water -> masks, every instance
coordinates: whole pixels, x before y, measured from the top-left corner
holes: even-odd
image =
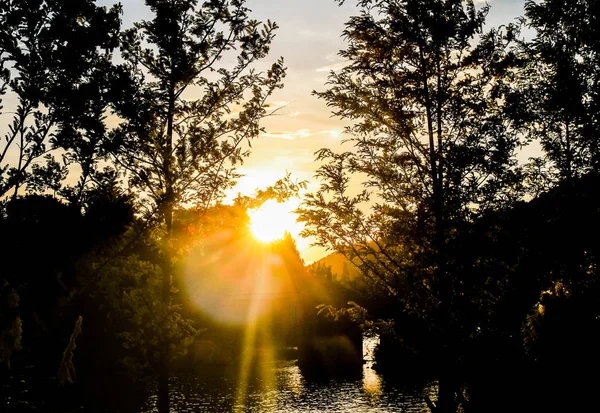
[[[185,377],[173,378],[171,382],[172,396],[172,412],[188,413],[248,412],[265,413],[284,412],[289,413],[312,412],[349,412],[353,413],[366,412],[428,412],[424,399],[425,394],[435,397],[432,383],[419,386],[399,385],[387,380],[375,371],[370,360],[363,365],[362,376],[353,379],[319,380],[315,381],[304,377],[295,361],[275,361],[258,366],[246,379],[240,379],[239,371],[232,369],[202,369]],[[156,411],[156,397],[152,397],[143,412],[151,413]]]

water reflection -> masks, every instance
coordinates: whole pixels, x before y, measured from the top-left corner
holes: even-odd
[[[239,399],[237,373],[236,369],[222,368],[206,368],[188,377],[174,378],[171,383],[172,389],[172,411],[180,413],[254,412],[261,413],[288,412],[292,413],[309,412],[348,412],[352,413],[365,412],[427,412],[423,395],[431,392],[432,386],[406,388],[387,381],[372,368],[371,362],[365,363],[362,380],[333,380],[317,382],[305,379],[294,361],[276,361],[271,364],[271,378],[267,379],[260,371],[265,365],[250,374],[246,383],[246,390],[243,399]],[[144,412],[152,413],[156,411],[156,398],[151,398]]]
[[[363,377],[362,382],[365,395],[371,399],[371,401],[376,402],[382,394],[382,380],[379,374],[373,369],[372,362],[367,362],[363,367]]]
[[[362,383],[364,392],[366,396],[372,403],[376,404],[380,397],[383,391],[382,388],[382,379],[378,373],[373,368],[374,353],[376,348],[379,343],[379,337],[368,337],[363,340],[363,358],[365,361],[362,374]]]
[[[280,375],[282,387],[279,391],[282,392],[289,392],[292,396],[297,397],[301,396],[304,392],[305,384],[304,379],[301,373],[299,368],[295,365],[290,365],[279,368],[281,369]]]

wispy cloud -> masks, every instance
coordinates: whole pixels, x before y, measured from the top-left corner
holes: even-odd
[[[338,53],[328,53],[328,54],[324,56],[324,59],[330,62],[335,62],[340,60],[340,57]]]
[[[318,72],[323,72],[338,71],[344,68],[348,63],[348,61],[339,61],[316,69],[315,71]]]
[[[323,57],[323,58],[328,64],[322,67],[317,68],[315,71],[318,72],[324,72],[337,71],[342,69],[350,62],[346,59],[342,60],[340,56],[336,53],[330,53]]]
[[[332,138],[337,139],[341,138],[343,131],[341,130],[335,129],[331,129],[333,130],[325,130],[318,132],[319,134],[326,135],[330,136]]]
[[[301,138],[305,138],[311,135],[310,129],[301,129],[296,131],[271,131],[263,134],[262,137],[292,140]]]

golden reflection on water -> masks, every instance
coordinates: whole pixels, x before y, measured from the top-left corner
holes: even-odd
[[[300,396],[304,393],[305,389],[304,379],[298,366],[294,365],[286,367],[281,370],[280,380],[281,390],[291,392],[295,397]]]
[[[362,381],[364,393],[373,401],[377,401],[383,392],[382,387],[382,379],[376,371],[372,369],[371,363],[368,363],[363,366],[363,381]]]
[[[379,337],[368,337],[363,340],[363,358],[366,362],[363,366],[363,390],[365,394],[372,402],[376,402],[383,393],[382,386],[382,380],[378,373],[372,369],[375,349],[379,343]]]
[[[241,357],[241,362],[238,379],[235,403],[236,408],[242,408],[246,403],[249,381],[253,367],[257,367],[264,387],[264,394],[270,394],[271,390],[275,389],[275,385],[271,366],[274,360],[274,352],[272,347],[271,326],[269,322],[263,318],[263,323],[259,323],[260,318],[259,316],[264,309],[265,303],[261,301],[259,297],[261,297],[269,286],[269,269],[264,260],[256,273],[252,300],[248,314]]]

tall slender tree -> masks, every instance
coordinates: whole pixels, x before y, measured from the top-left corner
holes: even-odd
[[[385,294],[394,297],[404,310],[422,319],[429,330],[439,367],[439,399],[430,406],[438,412],[456,411],[459,395],[456,369],[461,339],[478,333],[476,324],[459,315],[468,313],[465,300],[460,299],[475,281],[465,279],[453,265],[453,253],[448,247],[450,240],[484,210],[508,205],[518,197],[520,175],[514,155],[520,141],[502,110],[506,95],[510,90],[507,68],[513,58],[509,45],[515,33],[513,26],[483,34],[482,28],[489,6],[476,7],[472,1],[450,0],[360,0],[361,13],[348,21],[344,34],[349,46],[339,54],[348,61],[347,67],[329,75],[329,89],[316,94],[331,106],[335,115],[354,122],[346,131],[352,149],[339,155],[328,149],[319,150],[317,157],[323,164],[316,173],[323,182],[318,193],[307,196],[301,209],[301,219],[309,225],[304,234],[315,236],[320,244],[344,254]],[[362,185],[358,195],[351,195]]]
[[[174,210],[181,205],[208,206],[223,195],[223,190],[231,186],[237,176],[234,167],[250,153],[245,144],[258,135],[260,119],[267,115],[266,99],[280,86],[285,72],[281,58],[264,72],[253,69],[253,64],[266,56],[277,26],[269,20],[264,24],[252,19],[244,0],[147,0],[146,4],[154,15],[153,19],[135,24],[134,28],[123,33],[121,53],[125,62],[121,67],[120,99],[115,103],[115,111],[123,121],[114,136],[120,147],[114,160],[128,173],[131,187],[160,230],[163,246],[162,321],[167,324],[171,296],[173,259],[176,248],[173,237]],[[169,412],[168,379],[169,339],[164,335],[159,339],[162,347],[159,364],[159,412]]]

